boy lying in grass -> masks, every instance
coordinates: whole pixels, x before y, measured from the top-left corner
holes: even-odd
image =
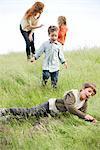
[[[35,106],[31,108],[0,108],[0,117],[13,114],[11,115],[17,116],[17,115],[22,117],[37,116],[35,117],[44,116],[48,116],[48,114],[54,115],[60,112],[69,112],[73,114],[78,116],[78,117],[91,122],[95,123],[98,121],[95,118],[88,114],[86,114],[87,104],[88,101],[90,97],[95,95],[96,93],[96,85],[93,83],[84,83],[82,89],[78,90],[77,89],[73,89],[69,91],[67,91],[64,95],[64,97],[60,99],[54,98],[49,99],[48,101],[44,103],[37,106]]]

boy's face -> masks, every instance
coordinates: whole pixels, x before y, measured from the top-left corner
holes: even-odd
[[[51,41],[53,41],[53,42],[57,40],[58,36],[58,31],[53,31],[55,32],[50,32],[49,36]]]
[[[90,98],[90,96],[93,96],[94,94],[93,90],[90,86],[89,88],[82,89],[82,91],[80,93],[80,99],[82,100],[86,100]]]

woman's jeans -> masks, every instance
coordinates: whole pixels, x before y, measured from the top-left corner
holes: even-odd
[[[29,35],[31,31],[29,31],[27,32],[22,29],[21,24],[20,26],[20,30],[22,34],[22,36],[23,36],[26,43],[26,50],[27,58],[30,58],[31,53],[34,54],[35,54],[35,50],[34,41],[34,32],[32,35],[33,40],[30,42],[29,37]]]

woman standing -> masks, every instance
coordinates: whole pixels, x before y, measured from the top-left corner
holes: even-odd
[[[38,28],[40,28],[44,25],[40,24],[42,25],[38,25],[38,22],[40,17],[42,13],[44,8],[44,4],[41,2],[36,2],[31,8],[27,10],[24,16],[21,21],[20,26],[20,30],[22,34],[22,36],[23,36],[26,43],[26,51],[27,59],[30,59],[31,57],[31,52],[33,56],[34,53],[35,54],[34,38],[34,30]]]

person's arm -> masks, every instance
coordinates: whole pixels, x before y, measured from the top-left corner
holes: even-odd
[[[33,32],[34,34],[34,29],[40,28],[45,25],[40,24],[42,25],[36,26],[32,26],[31,24],[30,29],[31,31],[29,35],[29,40],[32,41],[33,40],[32,37]]]
[[[85,113],[86,113],[87,109],[87,102],[86,100],[84,104],[79,110],[81,111]]]
[[[40,24],[42,25],[36,26],[32,26],[31,24],[30,29],[31,31],[29,35],[29,40],[32,41],[33,40],[32,37],[33,32],[34,34],[34,29],[40,28],[41,27],[45,25]]]
[[[65,62],[64,65],[65,69],[69,68],[68,67],[67,62]]]
[[[58,52],[58,56],[61,63],[61,64],[65,64],[64,65],[67,70],[67,62],[65,60],[63,52],[61,47],[60,47]]]
[[[85,117],[85,120],[88,121],[95,123],[98,121],[93,117],[92,116],[87,114]],[[83,107],[80,108],[80,111],[84,112],[85,114],[87,110],[87,101],[86,101],[83,106]]]
[[[35,24],[37,25],[33,25],[32,22],[31,17],[28,21],[29,23],[29,27],[31,31],[29,35],[29,38],[31,42],[32,40],[32,34],[34,33],[34,29],[37,29],[43,27],[41,26],[45,26],[43,24],[39,25]]]
[[[84,119],[86,114],[75,108],[74,103],[75,105],[75,97],[72,92],[70,92],[66,94],[64,98],[64,102],[66,109],[67,107],[68,112],[72,113],[72,114],[76,115],[81,118]]]
[[[82,109],[83,109],[83,113],[81,110],[76,109],[74,105],[75,103],[75,98],[72,92],[70,92],[66,94],[64,98],[64,102],[65,106],[69,112],[73,114],[78,116],[78,117],[83,119],[87,121],[89,121],[93,123],[96,123],[97,121],[95,118],[88,114],[85,114],[86,109],[87,105],[87,103],[84,105]]]
[[[32,29],[30,30],[40,28],[45,25],[42,24],[37,26],[30,25],[30,29]]]
[[[31,16],[28,20],[31,31],[33,28],[33,30],[39,28],[40,28],[45,25],[42,24],[40,25],[36,25],[38,24],[38,20],[37,22],[34,26],[33,23],[34,22],[37,20],[35,18],[31,18]]]
[[[31,62],[35,62],[35,60],[36,60],[41,56],[45,49],[45,43],[44,43],[40,46],[39,50],[37,50],[34,56],[33,57],[32,59],[31,57]]]

